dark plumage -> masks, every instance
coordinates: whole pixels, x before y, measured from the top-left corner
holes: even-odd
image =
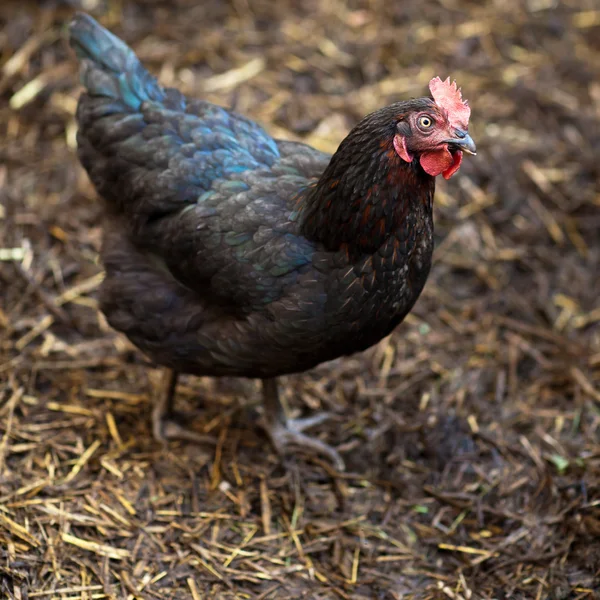
[[[322,362],[369,348],[394,329],[412,308],[424,285],[430,269],[433,244],[432,204],[435,178],[424,170],[458,168],[461,149],[475,150],[466,132],[449,126],[452,114],[429,97],[397,103],[366,116],[345,139],[333,157],[299,143],[274,140],[260,126],[241,116],[207,102],[187,99],[176,90],[162,88],[123,42],[85,15],[77,15],[70,28],[71,43],[82,63],[83,94],[77,110],[79,157],[107,208],[102,258],[107,272],[101,293],[101,306],[111,325],[121,331],[154,360],[175,370],[200,375],[257,377],[265,380],[310,368]],[[335,452],[301,434],[279,412],[275,386],[269,380],[265,386],[268,428],[277,446],[306,442],[340,462]],[[450,139],[438,141],[427,162],[418,162],[426,136],[413,121],[418,114],[429,114]]]

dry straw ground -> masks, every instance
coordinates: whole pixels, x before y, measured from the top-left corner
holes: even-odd
[[[432,276],[413,313],[392,337],[368,352],[286,380],[285,394],[292,412],[331,410],[338,416],[318,433],[341,449],[349,466],[344,475],[313,459],[298,455],[296,468],[303,485],[297,495],[256,424],[259,394],[253,382],[185,378],[179,389],[179,407],[198,429],[218,435],[218,448],[171,444],[164,450],[152,440],[149,420],[152,398],[161,389],[160,371],[108,327],[96,309],[100,206],[74,155],[76,67],[63,36],[74,3],[2,0],[0,14],[0,597],[14,599],[347,599],[452,598],[574,599],[600,597],[600,279],[600,10],[595,0],[461,1],[383,0],[321,1],[213,0],[81,0],[103,23],[125,38],[162,82],[235,108],[265,124],[274,133],[332,150],[360,115],[397,99],[423,94],[432,74],[455,76],[473,105],[472,132],[480,151],[450,183],[440,182],[436,199],[437,248]]]

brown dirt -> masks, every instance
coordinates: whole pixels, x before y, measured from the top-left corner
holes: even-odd
[[[366,353],[285,380],[286,397],[293,412],[333,411],[337,417],[318,431],[347,458],[348,471],[341,475],[319,461],[299,455],[293,472],[303,485],[297,494],[256,424],[259,393],[253,382],[184,378],[178,394],[179,409],[194,418],[194,427],[218,435],[217,449],[172,443],[164,450],[151,439],[150,404],[161,385],[160,371],[108,327],[96,308],[100,205],[75,156],[76,66],[64,40],[64,27],[74,8],[67,2],[2,1],[0,13],[0,597],[13,599],[308,598],[576,599],[600,597],[600,237],[600,10],[595,0],[420,1],[169,1],[86,0],[94,15],[132,45],[162,82],[249,114],[279,136],[302,139],[331,151],[360,116],[393,100],[424,94],[431,75],[455,76],[473,107],[471,131],[480,151],[450,182],[440,182],[436,198],[437,247],[432,275],[414,311],[394,335]]]

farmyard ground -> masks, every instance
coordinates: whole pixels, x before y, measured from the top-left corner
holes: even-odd
[[[253,382],[184,378],[177,404],[197,429],[218,435],[218,448],[171,444],[164,450],[152,440],[149,420],[152,398],[161,390],[161,372],[107,326],[96,310],[100,206],[74,155],[76,66],[64,42],[64,26],[73,10],[67,2],[4,1],[0,7],[0,472],[0,596],[15,599],[258,599],[595,598],[600,585],[600,366],[599,293],[600,11],[594,1],[421,2],[216,1],[87,2],[95,16],[131,44],[162,82],[249,114],[278,136],[300,139],[331,151],[361,115],[397,99],[424,94],[431,75],[455,76],[473,108],[471,129],[479,151],[451,182],[439,182],[436,202],[437,248],[432,276],[414,311],[392,337],[368,352],[286,380],[285,395],[293,412],[331,411],[338,416],[318,431],[347,457],[348,471],[341,475],[319,461],[298,456],[295,473],[303,485],[296,495],[257,424],[259,393]]]

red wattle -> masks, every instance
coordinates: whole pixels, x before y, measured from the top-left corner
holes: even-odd
[[[434,177],[441,174],[445,179],[449,179],[460,167],[462,160],[462,151],[450,152],[447,146],[439,150],[422,153],[420,157],[420,163],[425,172]]]
[[[453,158],[453,162],[451,166],[446,171],[442,172],[442,176],[447,180],[451,178],[459,169],[462,161],[463,153],[462,151],[456,151],[451,153]]]

